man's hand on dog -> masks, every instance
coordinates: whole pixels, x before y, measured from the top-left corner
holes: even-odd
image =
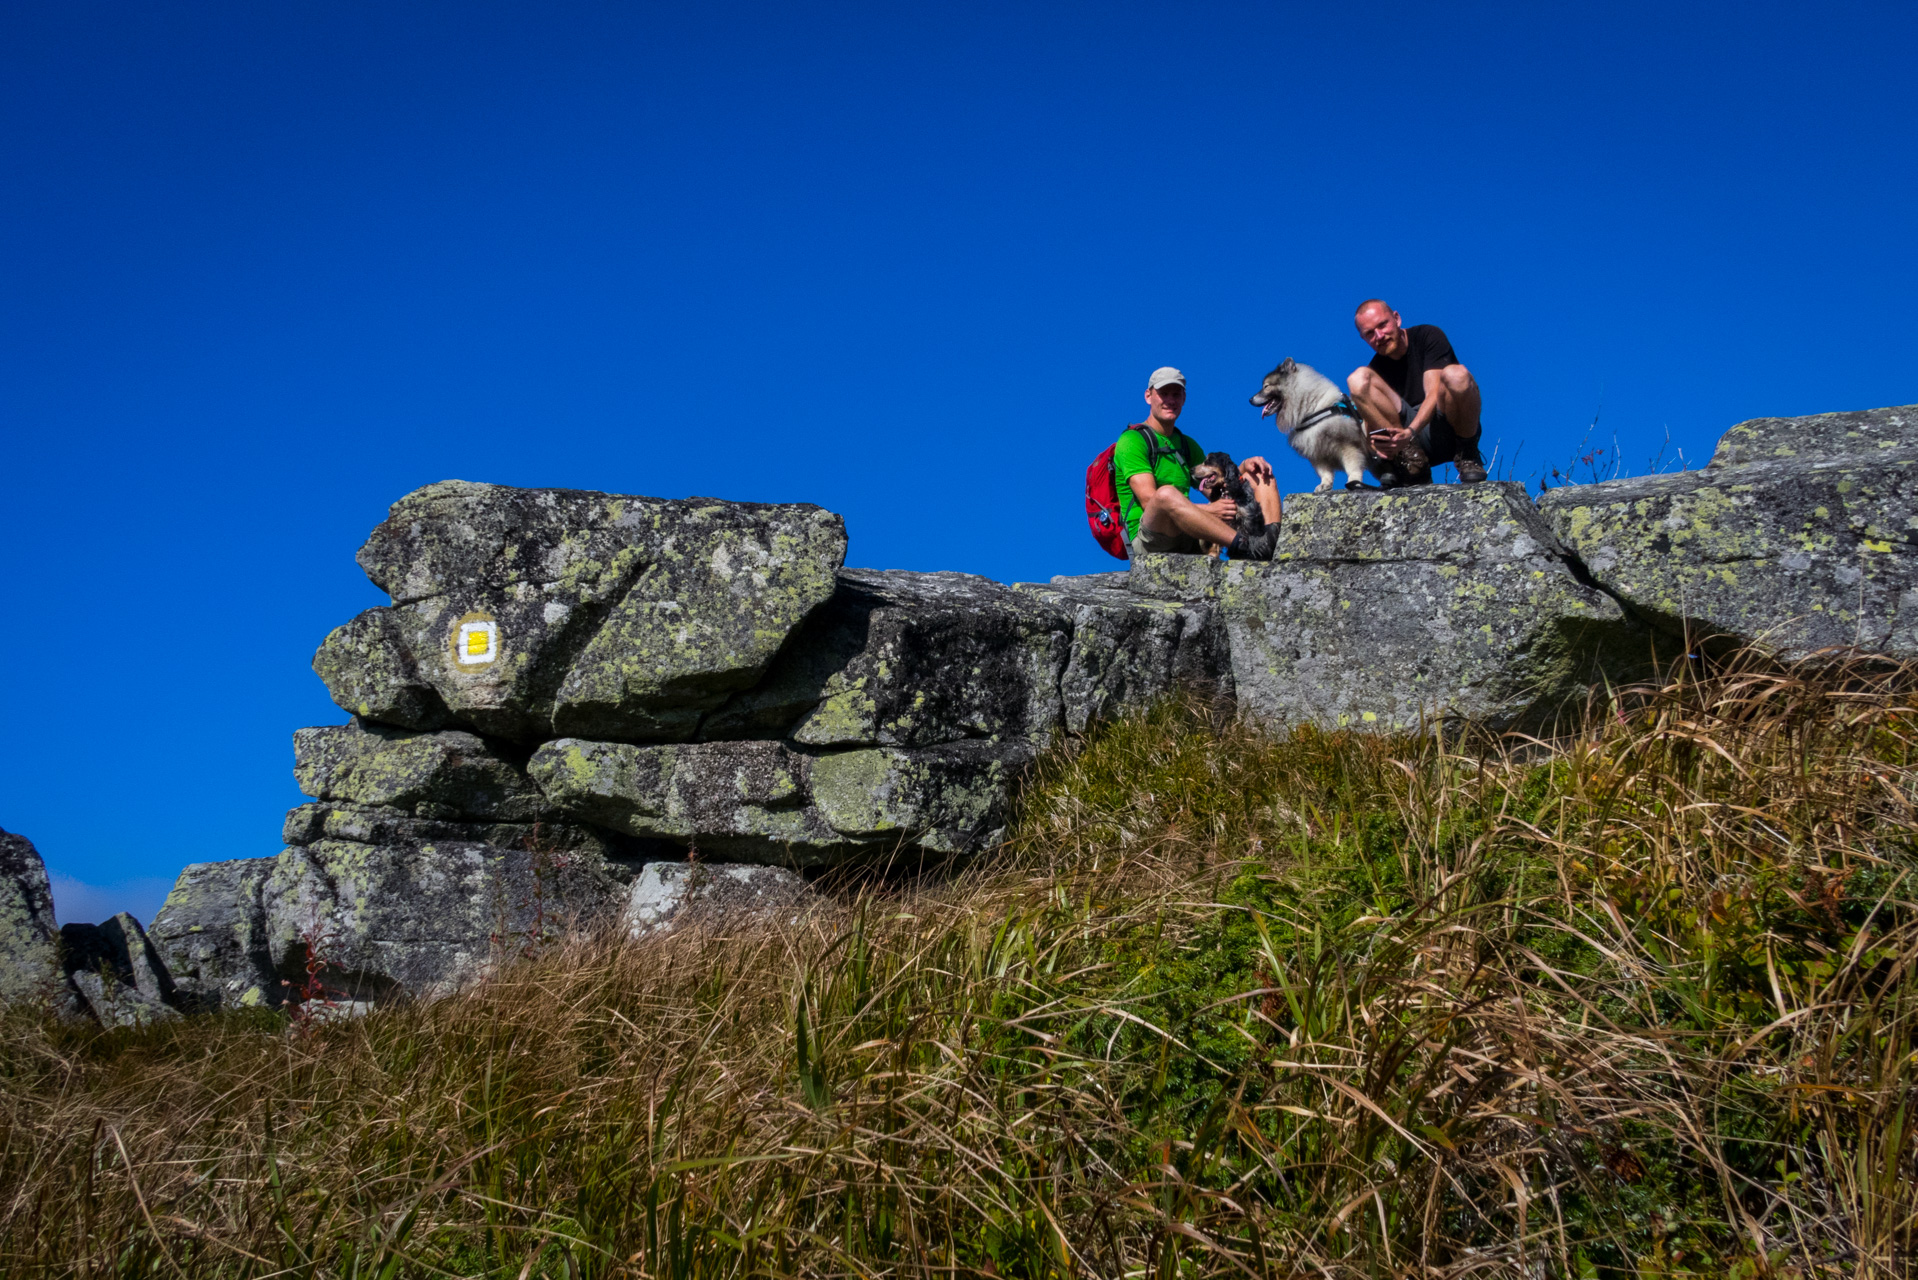
[[[1239,466],[1239,473],[1251,483],[1273,482],[1274,476],[1272,469],[1263,457],[1256,456],[1245,459]]]

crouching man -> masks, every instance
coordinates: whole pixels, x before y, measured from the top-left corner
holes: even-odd
[[[1120,510],[1125,521],[1128,547],[1149,552],[1206,553],[1208,543],[1225,547],[1234,558],[1245,558],[1246,550],[1234,525],[1239,507],[1228,497],[1203,505],[1190,501],[1194,469],[1204,461],[1205,452],[1175,426],[1187,399],[1183,373],[1173,367],[1163,367],[1152,372],[1144,397],[1150,411],[1144,423],[1130,425],[1115,445],[1113,460]],[[1281,517],[1281,502],[1271,468],[1263,457],[1252,457],[1239,464],[1239,473],[1248,481],[1268,524],[1276,525]]]
[[[1372,299],[1360,304],[1354,319],[1360,335],[1377,353],[1371,361],[1349,375],[1347,390],[1367,425],[1374,450],[1382,457],[1395,458],[1413,441],[1433,465],[1453,461],[1461,483],[1477,483],[1487,478],[1480,452],[1480,391],[1469,370],[1459,362],[1444,332],[1434,324],[1403,328],[1400,316],[1382,300]],[[1430,482],[1428,470],[1412,483]]]

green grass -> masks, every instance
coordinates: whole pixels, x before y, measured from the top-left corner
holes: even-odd
[[[1228,731],[1175,704],[1115,725],[1041,765],[1007,846],[953,882],[848,892],[803,922],[564,948],[514,966],[468,997],[384,1008],[357,1022],[292,1028],[273,1015],[233,1016],[109,1034],[13,1013],[0,1040],[0,1262],[8,1274],[203,1276],[991,1276],[1908,1275],[1918,1238],[1918,1147],[1912,1141],[1918,928],[1911,883],[1918,704],[1908,672],[1740,671],[1620,695],[1559,743]]]

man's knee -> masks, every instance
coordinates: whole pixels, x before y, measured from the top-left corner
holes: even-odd
[[[1155,490],[1145,505],[1147,511],[1163,510],[1190,504],[1186,495],[1172,485],[1162,485]]]
[[[1363,395],[1377,386],[1383,386],[1382,379],[1368,366],[1361,366],[1348,376],[1347,385],[1349,393],[1355,396]]]
[[[1460,363],[1444,367],[1440,372],[1441,381],[1445,389],[1456,395],[1462,395],[1473,388],[1475,384],[1470,371]]]

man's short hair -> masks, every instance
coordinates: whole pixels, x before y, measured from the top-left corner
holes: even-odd
[[[1380,298],[1369,298],[1358,305],[1353,313],[1355,318],[1367,308],[1376,305],[1382,307],[1389,312],[1394,310],[1386,301]]]

